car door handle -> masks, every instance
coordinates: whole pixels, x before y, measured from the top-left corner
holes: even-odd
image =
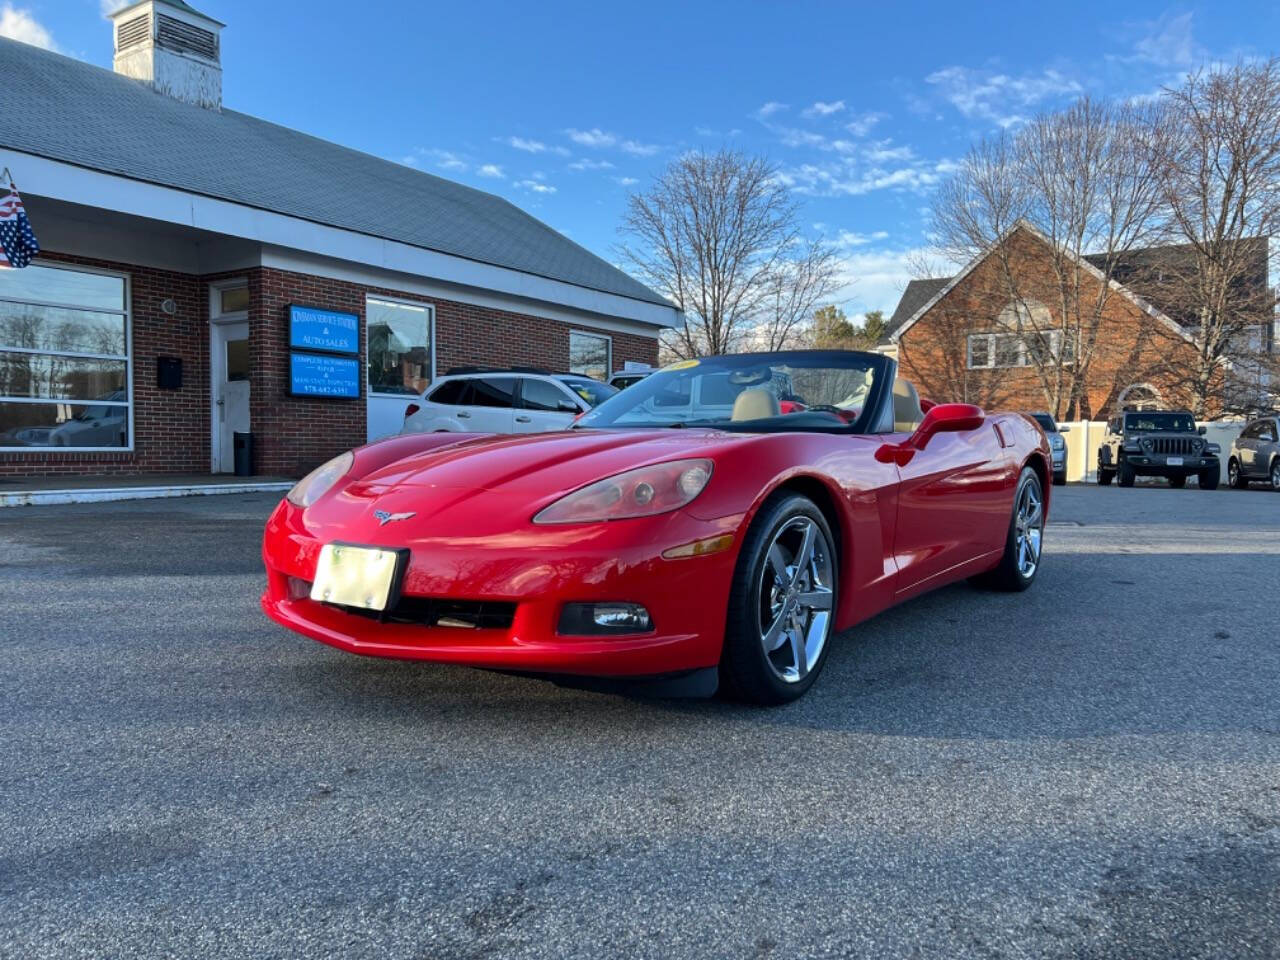
[[[460,411],[456,414],[459,419],[468,419],[471,417],[471,413],[467,411]]]
[[[522,423],[527,423],[531,422],[531,417],[525,415],[515,416],[515,422]]]

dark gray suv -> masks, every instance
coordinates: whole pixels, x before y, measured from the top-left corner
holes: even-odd
[[[1109,485],[1114,477],[1121,487],[1132,487],[1137,476],[1158,476],[1167,478],[1171,486],[1181,489],[1189,476],[1197,476],[1201,489],[1216,489],[1220,478],[1219,446],[1203,439],[1204,428],[1197,428],[1193,414],[1186,411],[1127,411],[1109,420],[1107,434],[1098,452],[1098,484]]]

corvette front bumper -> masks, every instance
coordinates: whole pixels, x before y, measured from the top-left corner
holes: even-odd
[[[300,510],[283,501],[268,521],[263,550],[268,582],[261,601],[264,613],[281,625],[342,650],[368,656],[435,661],[517,671],[609,677],[658,676],[715,666],[720,656],[729,591],[738,544],[715,554],[670,560],[661,556],[664,549],[736,531],[742,518],[701,521],[680,511],[657,517],[569,527],[533,527],[499,536],[454,540],[392,541],[395,531],[376,531],[380,546],[410,547],[411,556],[403,581],[403,596],[411,601],[487,605],[510,611],[509,624],[474,627],[379,621],[377,617],[314,601],[306,596],[323,542],[310,533]],[[641,604],[649,611],[654,627],[649,633],[606,636],[561,636],[556,630],[566,603],[621,602]]]

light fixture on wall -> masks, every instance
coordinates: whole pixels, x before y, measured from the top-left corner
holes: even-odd
[[[176,315],[177,311],[177,305],[175,300],[171,298],[167,298],[160,303],[160,308],[163,313],[171,317]]]

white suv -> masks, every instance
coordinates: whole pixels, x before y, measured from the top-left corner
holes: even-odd
[[[531,368],[498,369],[468,367],[452,369],[428,388],[421,401],[408,405],[401,433],[430,432],[531,433],[566,429],[580,415],[617,392],[615,388],[585,376],[574,374],[555,374]]]

